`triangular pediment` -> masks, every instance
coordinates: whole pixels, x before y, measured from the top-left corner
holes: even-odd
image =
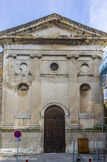
[[[33,35],[31,36],[42,38],[40,37],[49,38],[55,38],[66,37],[70,37],[78,35],[75,31],[65,30],[67,29],[62,29],[58,27],[53,25],[53,26],[45,28],[45,29],[39,31],[35,31],[31,33],[26,34],[29,35]]]
[[[67,38],[71,37],[75,37],[92,36],[107,36],[107,33],[94,29],[76,22],[61,16],[57,14],[53,14],[42,18],[28,23],[23,25],[0,32],[0,36],[13,36],[11,35],[18,36],[30,36],[38,38],[54,38],[67,37]]]

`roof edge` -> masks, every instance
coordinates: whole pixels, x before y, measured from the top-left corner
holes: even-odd
[[[24,27],[26,29],[31,25],[36,24],[34,23],[39,23],[43,21],[45,21],[51,18],[56,19],[54,18],[60,19],[67,22],[69,24],[74,24],[75,26],[75,27],[79,28],[83,28],[81,29],[88,31],[86,32],[90,32],[93,33],[97,35],[98,34],[102,36],[106,36],[107,34],[107,33],[97,29],[90,27],[75,21],[68,18],[67,18],[55,13],[54,13],[52,14],[51,14],[47,16],[42,17],[38,19],[34,20],[30,22],[24,23],[26,24],[19,25],[15,27],[10,28],[2,31],[0,31],[0,36],[5,35],[3,34],[8,34],[12,32],[16,32],[15,33],[20,30],[20,29]]]

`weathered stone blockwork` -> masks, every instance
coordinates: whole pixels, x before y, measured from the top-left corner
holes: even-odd
[[[22,136],[20,144],[20,153],[40,153],[44,152],[44,134],[45,136],[44,127],[45,113],[48,108],[53,105],[61,108],[64,112],[65,128],[65,152],[72,153],[73,149],[73,141],[76,140],[76,152],[78,152],[78,147],[77,138],[88,138],[89,142],[89,152],[95,151],[95,144],[96,136],[98,137],[101,149],[103,144],[102,139],[106,140],[104,135],[102,138],[101,127],[102,123],[101,119],[101,115],[103,107],[101,104],[100,95],[99,76],[98,68],[103,55],[102,47],[107,41],[107,33],[102,32],[85,26],[68,19],[55,14],[46,17],[21,26],[10,29],[6,31],[0,32],[0,44],[4,47],[3,56],[3,73],[2,96],[2,111],[0,144],[1,152],[16,151],[16,145],[13,134],[14,130],[18,129],[22,131]]]

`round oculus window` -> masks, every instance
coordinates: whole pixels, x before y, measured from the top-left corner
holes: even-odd
[[[85,73],[87,73],[89,71],[89,67],[88,64],[85,63],[81,65],[81,71]]]
[[[50,65],[50,69],[53,71],[57,71],[59,67],[60,66],[56,63],[53,63]]]
[[[26,72],[28,68],[28,67],[26,63],[21,63],[19,67],[20,70],[24,72]]]

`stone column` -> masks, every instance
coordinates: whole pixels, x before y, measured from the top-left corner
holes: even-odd
[[[77,81],[77,79],[78,69],[76,65],[77,63],[75,59],[76,59],[76,57],[73,57],[69,58],[69,97],[70,113],[70,128],[77,129],[79,128],[78,121],[78,115],[80,103],[79,98],[79,87]]]
[[[13,127],[14,123],[14,114],[13,116],[14,112],[15,104],[14,104],[15,102],[14,98],[13,100],[14,92],[14,69],[13,65],[14,67],[14,62],[12,57],[8,57],[8,52],[5,48],[4,52],[3,65],[3,86],[2,101],[2,127]]]
[[[101,58],[97,56],[94,58],[94,80],[95,94],[95,126],[101,126],[103,121],[102,122],[103,108],[102,102],[101,99],[102,101],[102,96],[100,95],[102,95],[100,91],[101,91],[100,83],[99,78],[99,64],[101,60]]]
[[[40,85],[41,87],[40,72],[40,67],[41,59],[38,55],[38,57],[30,58],[32,59],[31,62],[32,68],[31,66],[32,76],[33,80],[32,78],[31,92],[32,90],[31,95],[31,114],[30,127],[38,127],[36,128],[40,127],[40,122],[39,124],[40,119],[41,105],[41,96],[40,91],[41,93],[41,89]]]

